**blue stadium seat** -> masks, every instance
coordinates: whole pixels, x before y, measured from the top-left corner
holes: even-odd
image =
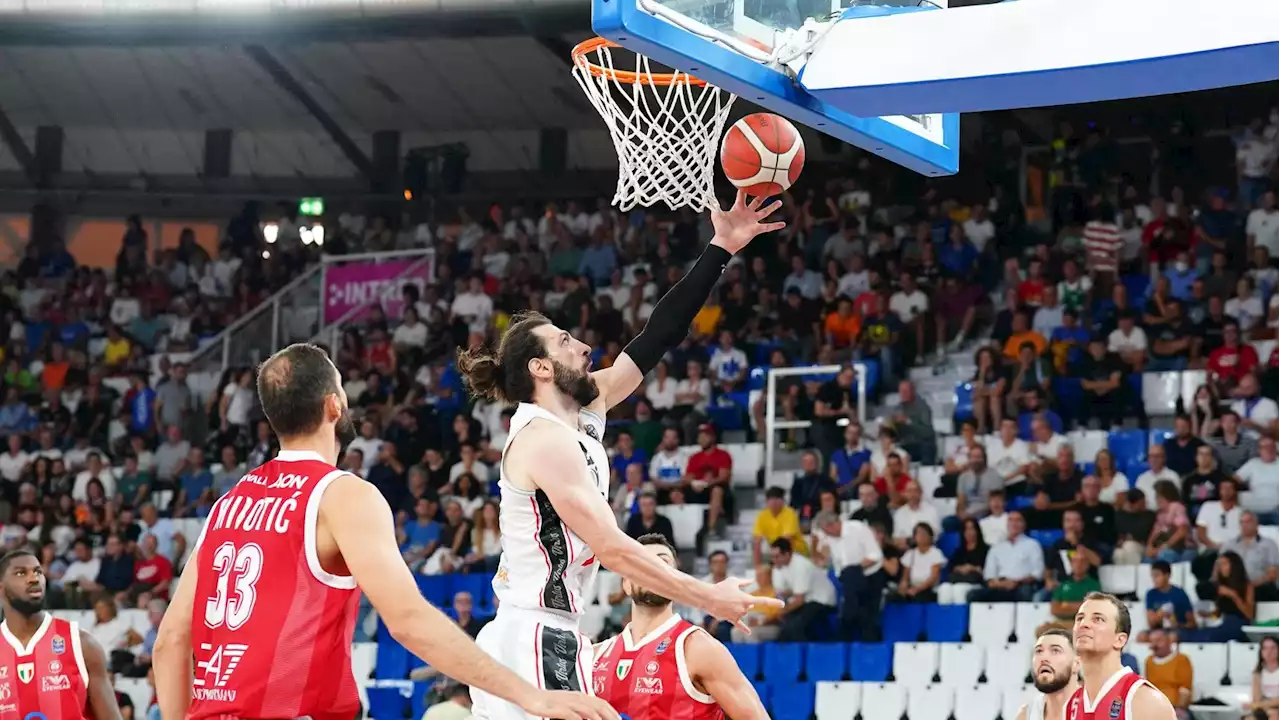
[[[734,404],[720,405],[713,403],[707,407],[707,413],[711,422],[721,431],[738,431],[744,429],[744,421],[743,410]]]
[[[369,687],[367,690],[369,705],[368,711],[371,718],[375,720],[403,720],[409,707],[409,700],[397,687]]]
[[[853,363],[854,367],[863,366],[866,377],[866,385],[868,396],[874,396],[879,385],[881,370],[877,359],[864,359]]]
[[[857,682],[868,682],[879,683],[886,682],[892,673],[892,645],[888,643],[855,643],[850,646],[849,663],[849,669],[851,680]]]
[[[416,574],[416,579],[420,592],[429,602],[440,607],[447,607],[451,605],[453,592],[453,577],[449,575],[426,575]]]
[[[1047,530],[1033,530],[1028,532],[1027,535],[1041,544],[1046,549],[1050,548],[1053,544],[1060,540],[1064,537],[1064,532],[1059,529],[1051,529]]]
[[[924,606],[920,604],[892,603],[886,603],[882,615],[883,639],[885,643],[906,642],[910,643],[919,642],[924,631]]]
[[[389,636],[379,637],[375,657],[375,679],[382,680],[402,680],[407,678],[410,667],[410,653],[398,642]]]
[[[477,614],[483,609],[487,610],[493,608],[492,597],[493,596],[491,579],[486,574],[458,574],[453,576],[453,583],[451,589],[452,593],[465,592],[470,593],[474,601]]]
[[[772,686],[766,682],[762,681],[754,681],[753,685],[766,711],[772,711]]]
[[[1131,488],[1136,486],[1136,482],[1139,477],[1150,469],[1150,463],[1145,459],[1136,459],[1128,462],[1122,462],[1118,460],[1118,467],[1124,472],[1130,483]]]
[[[925,629],[927,640],[931,642],[962,642],[968,630],[969,607],[965,604],[949,605],[930,604],[925,606]]]
[[[1136,673],[1140,673],[1141,669],[1135,656],[1126,652],[1121,655],[1122,666],[1126,667]]]
[[[1018,510],[1024,510],[1033,507],[1034,503],[1034,498],[1029,496],[1015,496],[1006,503],[1007,509]]]
[[[1087,476],[1093,474],[1095,470],[1095,463],[1090,461],[1091,462],[1083,462],[1077,463],[1077,466],[1083,475]]]
[[[973,403],[973,388],[971,383],[966,382],[957,385],[955,388],[955,406],[954,415],[957,420],[961,421],[974,418]]]
[[[1138,429],[1123,429],[1113,431],[1109,434],[1108,445],[1117,462],[1117,466],[1123,468],[1129,463],[1135,460],[1145,461],[1147,457],[1148,441],[1148,432]]]
[[[961,537],[959,533],[954,531],[948,531],[942,533],[938,538],[936,545],[941,552],[948,558],[961,546]]]
[[[1079,378],[1070,378],[1056,377],[1051,379],[1051,386],[1056,405],[1062,414],[1071,419],[1076,419],[1080,418],[1084,395]]]
[[[1173,436],[1173,431],[1169,429],[1154,429],[1150,431],[1149,440],[1149,444],[1162,444],[1169,438]]]
[[[761,645],[757,644],[737,643],[729,643],[727,648],[746,677],[750,680],[756,680],[760,674]]]
[[[805,655],[805,676],[808,682],[842,681],[847,671],[849,647],[842,643],[824,642],[822,643],[809,643],[806,648]]]
[[[798,681],[803,669],[804,645],[799,643],[766,643],[761,645],[762,667],[764,677],[769,683],[773,684]]]
[[[435,685],[435,680],[414,682],[412,692],[410,698],[411,718],[422,718],[427,709],[426,701],[431,688]]]
[[[1152,280],[1148,274],[1131,274],[1122,276],[1122,282],[1126,289],[1131,301],[1138,301],[1146,296]]]
[[[761,390],[765,389],[767,381],[767,376],[768,368],[765,366],[752,367],[748,375],[748,390]]]
[[[815,683],[771,683],[772,717],[776,720],[809,720],[814,711],[816,688]]]

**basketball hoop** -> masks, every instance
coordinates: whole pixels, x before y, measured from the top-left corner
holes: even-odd
[[[637,53],[634,71],[617,69],[611,51],[619,45],[599,37],[579,43],[572,51],[574,77],[608,126],[619,158],[619,174],[613,203],[624,211],[638,206],[650,206],[662,201],[674,209],[684,205],[702,211],[716,205],[713,189],[714,162],[719,150],[719,141],[735,96],[681,71],[666,73],[651,71],[649,58]]]

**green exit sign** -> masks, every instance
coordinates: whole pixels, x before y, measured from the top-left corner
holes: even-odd
[[[317,197],[310,197],[308,198],[302,198],[299,203],[299,213],[308,216],[320,216],[324,214],[324,199]]]

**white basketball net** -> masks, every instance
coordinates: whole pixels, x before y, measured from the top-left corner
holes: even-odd
[[[713,191],[714,167],[724,126],[736,96],[677,71],[673,74],[651,72],[649,59],[636,53],[635,70],[616,70],[609,43],[575,55],[573,75],[608,126],[619,158],[619,172],[613,204],[625,211],[640,205],[650,207],[661,200],[674,209],[685,205],[701,212],[717,204]]]

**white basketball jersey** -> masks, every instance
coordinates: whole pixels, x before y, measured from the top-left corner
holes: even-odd
[[[1045,720],[1045,712],[1046,696],[1038,691],[1032,690],[1029,694],[1028,700],[1026,706],[1027,709],[1026,720]]]
[[[500,520],[502,557],[493,584],[500,608],[510,606],[526,609],[549,611],[575,620],[590,602],[590,594],[599,564],[589,547],[561,521],[549,498],[541,489],[530,492],[511,485],[504,462],[500,476]],[[609,487],[609,458],[602,442],[605,426],[603,418],[587,410],[580,410],[579,427],[571,427],[551,413],[534,404],[520,403],[512,417],[506,447],[510,447],[520,432],[534,419],[545,419],[560,425],[573,434],[582,451],[588,477],[606,498]]]

